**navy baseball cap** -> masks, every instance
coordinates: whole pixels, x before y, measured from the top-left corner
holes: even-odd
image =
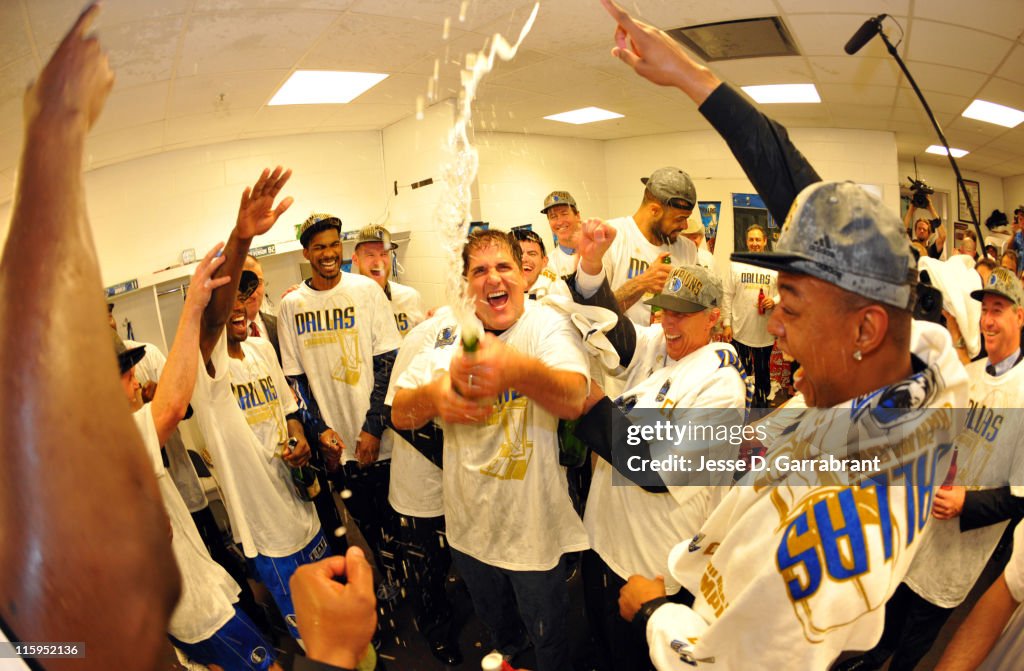
[[[731,254],[732,260],[778,271],[810,275],[850,292],[901,309],[910,309],[914,303],[917,271],[902,222],[878,197],[853,182],[816,182],[800,192],[790,209],[774,251],[757,253],[748,252]]]
[[[132,369],[145,355],[145,345],[141,345],[129,349],[116,331],[111,330],[116,355],[118,360],[120,372],[122,375]]]

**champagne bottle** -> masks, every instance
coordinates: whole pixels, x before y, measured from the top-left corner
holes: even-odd
[[[575,436],[575,429],[580,420],[560,420],[558,430],[559,461],[560,465],[570,468],[579,467],[585,465],[588,450],[585,444]]]
[[[320,486],[314,468],[308,464],[300,467],[289,466],[290,473],[293,485],[299,498],[305,501],[312,501],[320,492]],[[290,437],[287,443],[289,451],[294,450],[298,442],[296,438]]]

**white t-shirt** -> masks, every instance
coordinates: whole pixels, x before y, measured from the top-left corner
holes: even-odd
[[[343,273],[340,282],[332,289],[318,292],[305,283],[282,299],[279,311],[279,338],[284,374],[289,375],[305,374],[325,422],[340,435],[345,447],[344,460],[355,461],[355,447],[368,411],[374,382],[373,357],[397,349],[401,341],[391,306],[380,286],[372,280],[359,275]],[[391,455],[381,448],[378,460],[388,459]]]
[[[697,248],[697,256],[696,261],[697,265],[701,266],[710,270],[714,271],[714,261],[712,253],[708,250],[706,246],[703,245]]]
[[[680,539],[696,534],[710,513],[709,487],[696,486],[670,487],[672,493],[650,493],[639,487],[613,481],[613,466],[599,458],[590,490],[584,519],[592,547],[615,573],[625,580],[635,574],[647,576],[664,575],[667,593],[675,594],[681,585],[668,571],[668,554]],[[748,382],[745,374],[741,373],[738,356],[730,344],[710,343],[679,360],[657,370],[637,386],[628,387],[623,397],[635,398],[634,409],[649,411],[661,407],[676,409],[693,409],[688,414],[695,422],[700,409],[721,408],[745,409]],[[638,349],[633,359],[644,360],[643,352]],[[735,419],[742,426],[744,413],[738,412]],[[659,325],[648,330],[662,330]],[[664,351],[663,336],[660,349]]]
[[[565,470],[558,462],[557,417],[513,389],[500,396],[489,419],[478,425],[439,423],[444,432],[444,504],[449,545],[485,563],[508,570],[537,571],[553,569],[563,554],[588,548],[586,531],[569,498]],[[587,377],[589,369],[580,336],[566,316],[549,307],[526,300],[524,315],[499,337],[508,346],[556,370],[577,373]],[[445,337],[426,343],[420,354],[398,380],[398,388],[416,388],[428,383],[436,371],[447,369],[460,340],[454,319],[446,324]]]
[[[195,512],[207,506],[208,502],[205,492],[193,465],[183,441],[179,424],[168,437],[164,445],[170,466],[168,470],[181,496],[190,512]],[[141,385],[145,386],[150,382],[158,383],[167,360],[156,345],[125,340],[125,346],[129,349],[142,345],[146,347],[144,356],[135,367],[135,376]]]
[[[629,280],[642,274],[662,253],[670,252],[673,265],[692,265],[696,263],[697,257],[696,247],[691,241],[681,236],[672,244],[653,245],[647,240],[632,217],[623,217],[607,221],[619,231],[603,259],[603,265],[612,291],[617,290]],[[651,324],[651,308],[642,302],[650,296],[642,296],[625,314],[635,323],[646,325]]]
[[[1018,605],[999,638],[982,664],[978,667],[978,671],[1015,671],[1020,668],[1021,659],[1024,659],[1024,609]],[[1024,601],[1024,524],[1018,524],[1014,531],[1013,552],[1003,574],[1011,596],[1019,604]]]
[[[723,304],[722,308],[723,326],[732,326],[734,339],[750,347],[764,347],[774,344],[774,337],[768,333],[767,328],[770,312],[758,314],[758,296],[762,290],[766,298],[775,298],[777,291],[777,272],[743,263],[732,262],[723,284]]]
[[[669,553],[669,568],[677,580],[697,597],[692,609],[675,603],[660,606],[648,621],[647,634],[652,662],[659,671],[705,669],[732,671],[751,668],[788,669],[827,669],[843,650],[868,650],[879,640],[884,626],[884,606],[903,578],[918,546],[927,518],[908,514],[908,502],[927,497],[924,488],[905,486],[907,470],[882,489],[873,485],[808,485],[807,473],[790,473],[772,486],[753,486],[749,482],[732,487],[695,538],[684,540]],[[959,413],[933,409],[967,407],[967,377],[954,352],[948,332],[936,325],[914,322],[910,348],[928,367],[884,392],[838,404],[839,413],[812,408],[802,411],[799,423],[768,446],[769,467],[777,455],[814,458],[830,431],[841,430],[844,441],[851,427],[846,418],[854,413],[861,452],[892,444],[892,432],[918,431],[930,437],[918,443],[921,457],[907,453],[902,461],[913,469],[909,476],[916,484],[919,462],[924,462],[923,481],[931,480],[927,472],[948,467],[949,456],[938,459],[930,452],[935,445],[950,445],[958,429]],[[930,410],[888,429],[874,420],[875,414],[865,410],[901,389]],[[900,467],[881,459],[885,472],[894,473]]]
[[[1020,418],[1024,404],[1024,366],[1018,365],[1002,376],[990,376],[985,370],[988,360],[971,362],[966,368],[970,381],[970,408],[966,427],[957,437],[957,470],[955,484],[963,483],[970,490],[984,489],[978,483],[1024,483],[1024,456],[1018,447],[1023,428]],[[977,580],[1005,530],[1008,521],[964,532],[960,532],[960,517],[947,520],[932,519],[930,532],[922,541],[905,580],[908,586],[928,602],[944,608],[955,608],[965,599]],[[1010,489],[1016,495],[1024,495],[1024,487],[1015,486]]]
[[[575,272],[579,258],[578,251],[571,254],[566,253],[556,242],[548,253],[548,268],[552,270],[558,277],[563,277]]]
[[[152,408],[146,405],[134,413],[134,419],[152,462],[162,500],[171,524],[172,548],[182,579],[181,595],[170,618],[168,633],[186,643],[196,643],[208,639],[235,615],[233,603],[238,601],[239,587],[226,571],[211,558],[179,493],[162,462],[157,431],[152,414]]]
[[[394,510],[403,515],[425,518],[444,515],[443,481],[442,471],[410,444],[388,428],[382,438],[382,451],[386,442],[391,449],[392,459],[388,500]],[[406,334],[394,365],[385,403],[390,406],[397,388],[396,382],[418,354],[430,343],[435,343],[440,329],[451,320],[450,311],[447,307],[442,307],[430,318],[416,326]]]
[[[320,528],[313,503],[300,500],[293,488],[288,465],[279,456],[287,436],[286,415],[298,409],[269,343],[261,339],[242,342],[244,360],[233,359],[228,356],[226,335],[222,335],[210,357],[216,373],[211,378],[201,360],[193,398],[193,407],[224,494],[235,542],[241,543],[246,556],[283,557],[299,551],[311,541]]]
[[[416,289],[393,281],[388,281],[391,292],[391,307],[399,333],[403,338],[411,328],[423,321],[425,314],[420,293]]]

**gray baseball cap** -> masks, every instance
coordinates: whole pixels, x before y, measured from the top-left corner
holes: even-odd
[[[1024,307],[1024,289],[1021,282],[1012,271],[1002,267],[997,267],[990,275],[982,289],[970,292],[970,297],[981,302],[985,294],[994,294],[1005,298],[1019,307]]]
[[[398,248],[398,244],[393,242],[389,230],[378,224],[372,224],[362,228],[358,232],[355,244],[355,248],[364,243],[375,242],[383,242],[385,251],[393,250]]]
[[[721,306],[723,291],[722,281],[709,270],[700,266],[675,266],[669,276],[662,292],[645,301],[645,304],[676,312],[691,313]]]
[[[641,178],[641,181],[652,194],[663,203],[679,209],[693,209],[697,203],[696,189],[689,175],[680,169],[673,167],[664,167],[656,170],[649,177]],[[682,200],[687,207],[679,207],[684,203],[677,203]]]
[[[793,203],[773,252],[733,253],[730,259],[773,270],[809,275],[861,296],[901,309],[910,309],[915,299],[916,268],[902,222],[879,198],[853,182],[817,182],[803,189]]]
[[[545,198],[543,207],[540,212],[545,215],[551,207],[558,205],[568,205],[577,210],[577,205],[575,200],[569,192],[565,191],[553,191]]]

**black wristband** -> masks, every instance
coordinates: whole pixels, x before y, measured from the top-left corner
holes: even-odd
[[[649,619],[658,608],[665,604],[670,602],[667,596],[661,596],[642,603],[633,620],[633,625],[646,637],[646,630]]]

